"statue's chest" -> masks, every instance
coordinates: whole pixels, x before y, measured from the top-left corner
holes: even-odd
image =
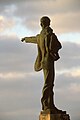
[[[41,49],[44,49],[45,45],[45,35],[41,34],[40,33],[39,45]]]

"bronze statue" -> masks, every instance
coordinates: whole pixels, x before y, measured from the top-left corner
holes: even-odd
[[[38,55],[36,60],[35,63],[34,67],[35,71],[38,71],[43,70],[44,76],[44,84],[42,92],[43,93],[42,96],[41,101],[42,105],[42,109],[43,111],[47,111],[52,110],[54,114],[55,113],[63,113],[64,115],[65,111],[60,110],[55,107],[54,102],[54,97],[53,99],[54,94],[53,90],[54,82],[55,73],[54,68],[54,61],[56,61],[60,58],[58,52],[60,48],[61,50],[61,46],[62,47],[60,42],[58,41],[57,37],[50,26],[50,21],[49,17],[45,16],[43,16],[40,21],[42,29],[40,33],[36,36],[22,38],[21,42],[25,41],[27,43],[33,43],[37,44],[38,50]]]

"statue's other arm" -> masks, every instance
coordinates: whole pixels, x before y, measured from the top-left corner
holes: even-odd
[[[33,37],[26,37],[22,38],[22,40],[20,41],[24,42],[25,41],[27,43],[33,43],[37,44],[37,37],[35,36],[31,36]]]

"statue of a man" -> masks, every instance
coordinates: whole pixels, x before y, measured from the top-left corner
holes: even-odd
[[[38,50],[38,55],[36,60],[35,63],[34,67],[35,71],[38,71],[43,70],[44,76],[44,84],[42,92],[43,93],[42,96],[41,100],[42,106],[42,110],[45,111],[52,110],[54,114],[55,113],[64,113],[64,111],[57,109],[54,104],[54,97],[53,99],[54,93],[53,94],[54,78],[55,74],[54,69],[54,61],[58,60],[59,59],[59,55],[58,52],[60,48],[61,50],[61,46],[62,47],[60,42],[58,41],[57,37],[53,31],[50,26],[50,21],[49,17],[45,16],[43,16],[40,21],[41,23],[42,30],[41,30],[40,34],[39,34],[35,36],[22,38],[21,42],[25,41],[27,43],[33,43],[37,44]]]

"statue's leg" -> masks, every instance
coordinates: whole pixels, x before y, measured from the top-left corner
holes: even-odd
[[[54,82],[54,62],[52,65],[50,64],[51,65],[50,68],[51,69],[43,69],[44,75],[44,81],[43,92],[42,90],[43,94],[41,99],[42,105],[42,110],[52,110],[54,114],[55,113],[65,114],[67,112],[65,111],[60,110],[55,106],[54,101],[54,94],[53,90]]]
[[[43,92],[42,90],[43,95],[41,100],[42,104],[42,108],[43,110],[50,109],[54,106],[53,94],[53,90],[54,78],[54,63],[52,63],[54,62],[50,63],[49,69],[43,69],[44,75],[44,83]]]

